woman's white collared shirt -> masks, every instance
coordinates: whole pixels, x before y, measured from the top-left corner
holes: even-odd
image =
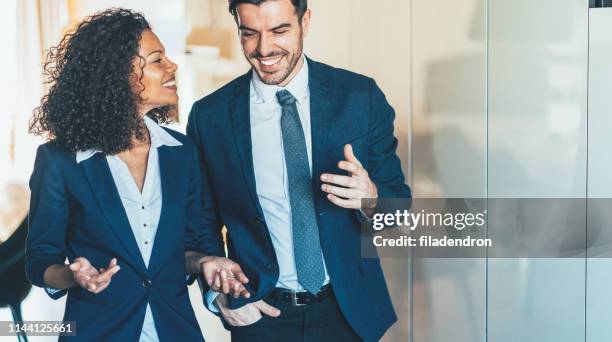
[[[140,252],[147,268],[149,263],[154,244],[162,207],[162,193],[159,163],[158,148],[165,145],[170,146],[178,146],[183,145],[151,119],[145,115],[145,123],[150,135],[151,145],[148,157],[146,174],[142,192],[140,192],[126,164],[116,155],[107,155],[106,157],[111,173]],[[141,342],[147,341],[159,341],[150,305],[148,303],[140,339]],[[76,153],[77,164],[88,159],[101,151],[89,150]]]

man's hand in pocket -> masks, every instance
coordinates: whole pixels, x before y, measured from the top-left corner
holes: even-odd
[[[215,300],[215,304],[216,304],[227,323],[233,326],[245,326],[253,324],[260,320],[262,318],[262,314],[272,317],[277,317],[281,314],[280,310],[268,304],[262,300],[248,304],[234,310],[228,309],[227,297],[223,294],[219,294]]]

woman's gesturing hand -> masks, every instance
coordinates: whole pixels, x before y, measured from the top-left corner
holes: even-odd
[[[248,283],[249,280],[243,272],[240,266],[235,262],[227,258],[212,256],[207,256],[202,258],[200,263],[204,277],[206,281],[213,291],[221,292],[225,294],[229,294],[236,298],[240,297],[249,298],[250,294],[244,285]]]
[[[99,270],[92,266],[90,262],[84,257],[78,257],[69,266],[75,281],[79,286],[93,293],[99,293],[108,287],[114,274],[115,274],[120,270],[120,266],[117,265],[117,259],[113,258],[110,262],[107,268],[102,268]]]

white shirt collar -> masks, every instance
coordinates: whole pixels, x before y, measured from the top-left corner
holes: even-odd
[[[169,146],[181,146],[182,144],[171,135],[167,132],[152,119],[145,115],[144,120],[146,126],[149,131],[151,142],[151,148],[157,148],[164,145]],[[96,154],[103,152],[98,150],[91,149],[86,151],[78,151],[76,154],[76,159],[77,163],[81,163],[81,162],[90,158]]]
[[[251,95],[254,96],[257,102],[277,102],[276,94],[279,89],[284,89],[290,92],[296,99],[299,102],[307,98],[309,95],[308,61],[302,53],[303,62],[304,61],[301,69],[295,77],[284,87],[280,87],[276,85],[268,85],[263,83],[255,71],[252,71],[253,75],[251,79],[253,91]]]

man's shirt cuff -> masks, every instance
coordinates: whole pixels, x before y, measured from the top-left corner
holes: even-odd
[[[64,296],[68,291],[69,290],[62,290],[53,288],[45,287],[44,289],[45,291],[48,295],[50,297],[53,299],[58,299]]]
[[[210,290],[206,293],[205,298],[206,302],[209,310],[214,313],[220,313],[220,311],[215,302],[214,302],[217,297],[220,293],[216,291]]]
[[[369,217],[360,207],[357,212],[357,216],[360,222],[371,223],[373,222],[373,218]]]

